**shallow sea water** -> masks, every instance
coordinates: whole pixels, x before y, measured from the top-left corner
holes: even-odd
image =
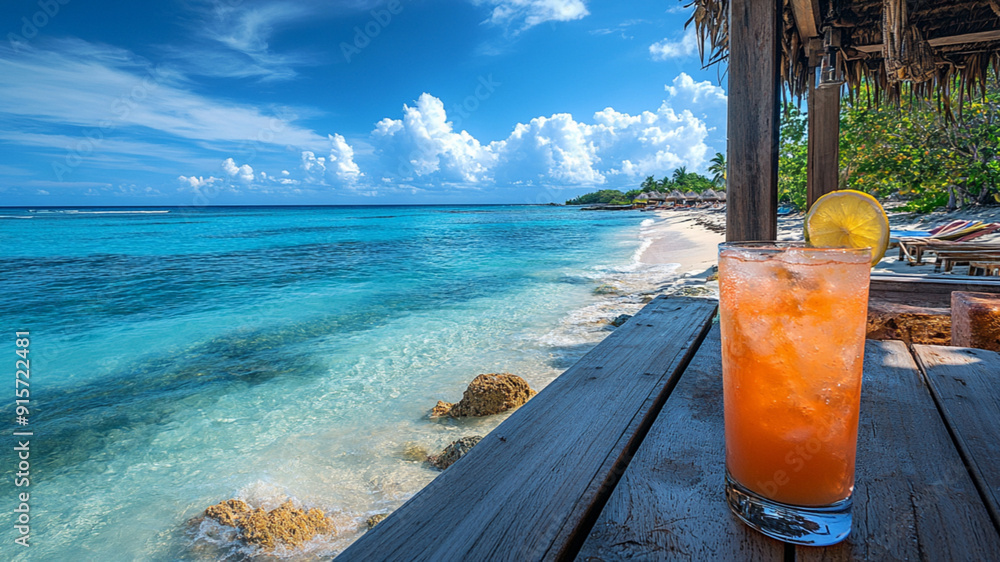
[[[606,320],[641,307],[642,295],[672,278],[673,266],[645,267],[636,261],[644,213],[584,213],[575,208],[524,206],[442,207],[163,208],[110,213],[100,209],[3,210],[1,219],[0,318],[13,357],[15,329],[31,332],[31,550],[15,554],[17,560],[313,559],[338,553],[361,533],[367,516],[392,511],[439,473],[403,453],[410,447],[434,452],[461,436],[490,432],[504,416],[468,421],[430,421],[425,415],[437,400],[457,401],[470,380],[479,373],[513,372],[541,389],[607,334]],[[280,549],[271,556],[237,545],[225,529],[210,522],[192,522],[208,505],[233,497],[270,509],[287,500],[326,511],[339,529],[291,553]],[[12,454],[2,460],[4,497],[14,498]],[[594,295],[600,284],[613,284],[622,294]],[[6,419],[14,418],[12,400],[0,404]]]

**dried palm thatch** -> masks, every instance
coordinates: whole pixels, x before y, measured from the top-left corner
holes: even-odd
[[[984,93],[989,73],[1000,79],[1000,33],[1000,0],[817,0],[819,14],[818,31],[829,28],[841,31],[839,66],[845,78],[848,94],[853,99],[862,94],[870,106],[884,102],[897,103],[903,95],[937,99],[939,110],[950,116],[953,95],[958,94],[959,104],[964,97]],[[797,26],[791,0],[783,0],[781,77],[791,94],[799,98],[804,94],[813,75],[807,50],[808,40]],[[702,50],[707,44],[709,53],[701,52],[703,63],[708,66],[724,61],[728,56],[728,16],[730,0],[693,0],[687,5],[695,10],[687,25],[694,25]]]

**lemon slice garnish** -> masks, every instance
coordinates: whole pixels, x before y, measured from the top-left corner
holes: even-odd
[[[873,196],[854,190],[840,190],[823,195],[812,205],[805,218],[805,240],[813,246],[825,247],[871,248],[873,266],[879,262],[888,248],[890,236],[890,229],[887,216],[879,202]]]

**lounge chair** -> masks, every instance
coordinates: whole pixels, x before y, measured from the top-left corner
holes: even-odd
[[[935,272],[942,271],[945,273],[950,273],[955,265],[966,265],[972,262],[976,262],[1000,260],[1000,244],[995,244],[990,247],[980,247],[976,249],[969,248],[964,244],[956,244],[955,246],[943,249],[935,249],[936,256],[935,263]]]
[[[921,265],[923,254],[926,250],[934,251],[940,248],[949,249],[941,245],[954,244],[964,244],[978,237],[1000,230],[1000,224],[958,220],[927,231],[927,236],[899,236],[907,231],[895,231],[892,241],[899,245],[899,260],[906,259],[912,265]],[[977,249],[970,246],[963,246],[964,249],[972,250]],[[992,245],[986,249],[992,249]]]
[[[1000,277],[1000,260],[985,260],[981,261],[971,261],[969,265],[969,276],[995,276]]]

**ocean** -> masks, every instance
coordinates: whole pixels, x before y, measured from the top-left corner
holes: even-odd
[[[13,391],[0,404],[8,431],[0,464],[8,513],[18,492],[30,492],[31,548],[3,548],[18,560],[240,560],[263,554],[238,543],[226,528],[196,518],[210,505],[234,497],[271,510],[289,498],[299,506],[323,508],[338,529],[290,552],[279,547],[272,556],[290,560],[310,560],[337,554],[362,533],[367,516],[392,511],[439,473],[418,459],[422,451],[435,452],[459,437],[490,432],[505,416],[465,421],[427,419],[427,412],[438,400],[457,401],[470,380],[480,373],[511,372],[540,390],[609,333],[608,319],[637,310],[653,290],[673,277],[675,266],[643,266],[637,258],[644,246],[642,228],[654,220],[640,212],[582,212],[577,208],[538,206],[374,206],[370,207],[236,207],[113,209],[0,209],[0,323],[8,368],[15,363],[15,331],[30,332],[30,399],[26,426],[16,426]],[[15,487],[14,431],[30,431],[30,486]]]

